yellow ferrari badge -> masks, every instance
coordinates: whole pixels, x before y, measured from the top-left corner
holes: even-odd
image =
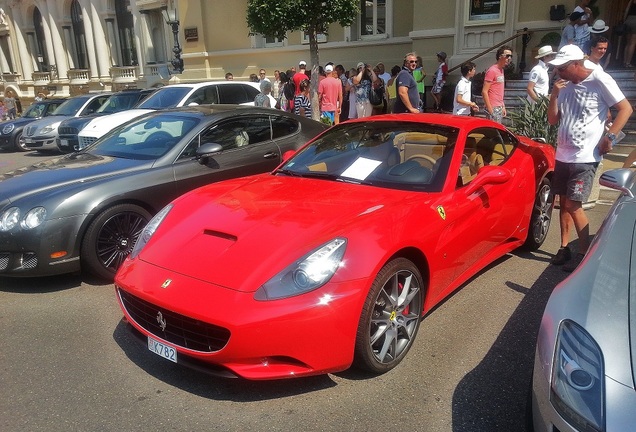
[[[447,219],[446,218],[446,214],[444,208],[442,206],[438,206],[437,209],[438,213],[443,220]]]
[[[171,279],[167,279],[161,286],[161,288],[165,289],[166,288],[170,285],[172,281]]]

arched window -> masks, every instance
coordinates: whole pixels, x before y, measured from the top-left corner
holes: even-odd
[[[119,38],[120,47],[122,62],[122,66],[131,66],[138,65],[137,53],[135,46],[133,22],[133,16],[129,9],[130,5],[130,0],[115,0],[115,8]]]
[[[71,7],[71,18],[73,37],[74,37],[73,41],[75,45],[75,64],[80,69],[88,69],[88,62],[86,41],[84,25],[83,24],[83,19],[82,10],[79,4],[78,0],[73,0]]]
[[[38,8],[36,7],[33,13],[33,20],[35,31],[35,47],[36,52],[34,53],[37,61],[38,67],[38,71],[43,72],[48,71],[49,59],[44,45],[45,43],[45,35],[42,16]]]

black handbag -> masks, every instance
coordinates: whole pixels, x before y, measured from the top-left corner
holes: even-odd
[[[383,105],[384,95],[384,85],[382,84],[376,88],[372,86],[370,91],[369,98],[370,103],[374,106],[379,106]]]
[[[552,5],[550,8],[550,20],[553,21],[562,21],[566,18],[565,6],[561,4],[559,5]]]

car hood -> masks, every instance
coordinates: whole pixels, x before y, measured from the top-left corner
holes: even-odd
[[[35,117],[29,118],[25,117],[21,117],[13,120],[7,121],[0,123],[0,131],[5,127],[10,124],[14,124],[14,127],[19,127],[26,124],[31,123],[35,121],[39,120],[43,117]]]
[[[154,161],[141,161],[97,155],[85,152],[67,155],[22,168],[0,175],[0,198],[8,198],[11,203],[26,195],[49,191],[80,182],[84,184],[137,168],[141,169],[146,165],[150,166]]]
[[[425,205],[428,194],[410,192],[315,179],[282,177],[267,174],[247,178],[227,181],[203,187],[179,198],[151,241],[138,257],[143,260],[157,266],[218,285],[244,292],[254,291],[282,269],[335,237],[344,236],[351,241],[352,237],[361,236],[371,244],[387,231],[377,229],[378,224],[394,224],[396,233],[406,204],[414,198]]]
[[[107,115],[98,117],[90,121],[82,130],[79,135],[83,136],[100,137],[116,127],[128,121],[147,113],[155,111],[154,110],[144,109],[130,109]]]
[[[51,124],[58,123],[68,118],[67,116],[63,116],[51,115],[53,116],[48,116],[38,119],[35,121],[31,123],[30,128],[36,128],[33,130],[38,130],[42,128]]]

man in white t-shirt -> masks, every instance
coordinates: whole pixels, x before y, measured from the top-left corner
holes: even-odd
[[[453,114],[458,115],[470,115],[472,111],[477,111],[479,108],[477,104],[471,100],[472,88],[471,78],[475,75],[476,65],[471,62],[467,62],[461,65],[461,69],[462,77],[456,85],[454,99]]]
[[[552,192],[560,198],[560,210],[561,247],[551,262],[555,265],[564,264],[563,269],[572,272],[582,260],[589,246],[589,221],[581,204],[589,198],[597,167],[603,156],[611,150],[616,141],[616,137],[627,122],[633,111],[631,105],[611,76],[587,60],[582,50],[577,45],[567,45],[560,49],[555,58],[548,63],[556,68],[560,77],[553,86],[548,109],[548,122],[552,125],[559,124],[557,139],[556,163],[552,187]],[[573,221],[579,240],[579,253],[572,258],[569,248],[569,232]],[[617,113],[612,124],[606,129],[606,124],[610,107],[615,107]]]
[[[556,54],[553,51],[550,45],[539,48],[538,55],[534,58],[538,59],[538,64],[531,69],[530,74],[529,81],[527,85],[527,98],[529,102],[533,104],[539,101],[541,96],[548,96],[549,92],[550,79],[548,71],[549,69],[547,62],[553,59]]]

